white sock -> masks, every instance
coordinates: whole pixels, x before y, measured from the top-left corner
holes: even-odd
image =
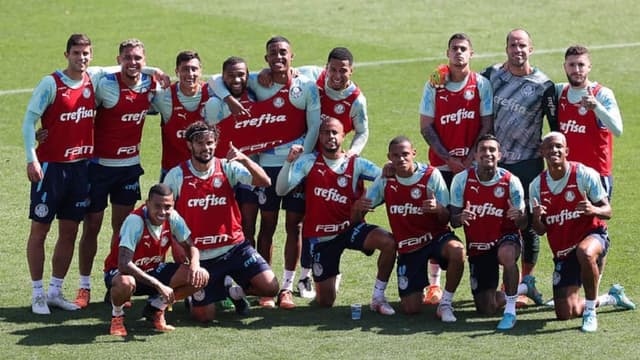
[[[48,292],[48,297],[55,297],[59,295],[62,291],[62,290],[64,279],[58,278],[52,276],[50,282]]]
[[[123,305],[117,306],[113,304],[112,305],[112,316],[114,317],[119,316],[123,316],[124,314],[124,309],[123,311],[124,306]]]
[[[149,303],[151,306],[160,310],[164,310],[168,305],[161,296],[157,296],[152,299],[150,299]]]
[[[446,305],[446,304],[451,305],[453,296],[454,296],[454,293],[450,292],[449,292],[445,289],[443,289],[443,292],[442,297],[440,303]]]
[[[302,267],[301,270],[299,279],[301,280],[307,278],[309,278],[311,274],[311,270],[310,268],[306,268]]]
[[[79,280],[79,287],[84,289],[91,290],[91,278],[90,276],[80,275]]]
[[[517,288],[517,295],[526,295],[528,292],[528,286],[524,283],[520,283]]]
[[[605,306],[612,305],[616,305],[616,299],[612,296],[608,294],[605,294],[601,295],[597,298],[599,306]]]
[[[519,295],[515,295],[511,296],[505,296],[506,299],[506,303],[504,313],[507,314],[507,313],[515,315],[516,313],[516,304],[518,296]]]
[[[435,285],[440,286],[441,269],[439,264],[437,263],[433,263],[429,262],[428,264],[429,284],[431,285]]]
[[[596,311],[596,306],[597,300],[585,300],[585,306],[584,313],[595,313]]]
[[[34,280],[36,281],[32,281],[32,295],[34,298],[40,295],[44,295],[44,289],[42,280]]]
[[[373,291],[373,295],[372,298],[375,299],[380,299],[385,297],[385,291],[387,286],[387,282],[382,281],[378,279],[376,279]]]
[[[293,271],[287,270],[285,269],[284,271],[281,290],[285,290],[292,291],[293,289],[293,281],[295,277],[295,270]]]
[[[246,295],[244,292],[242,287],[238,286],[233,286],[229,288],[229,295],[232,299],[237,300],[244,298]]]
[[[335,280],[335,290],[336,294],[337,294],[340,287],[342,275],[341,273],[340,273],[336,275]]]

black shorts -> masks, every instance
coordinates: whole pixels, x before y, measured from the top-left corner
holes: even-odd
[[[82,160],[77,162],[67,163],[54,162],[41,164],[44,175],[43,179],[37,183],[31,183],[29,218],[37,222],[50,224],[56,215],[58,219],[79,221],[83,219],[89,205],[89,194],[88,161]]]
[[[553,288],[556,289],[572,286],[581,286],[582,282],[580,265],[577,259],[575,248],[574,250],[561,260],[554,257]],[[597,260],[598,265],[600,265],[602,260],[607,254],[610,243],[606,229],[600,229],[595,232],[591,233],[590,236],[596,237],[604,250]]]
[[[421,292],[428,283],[427,267],[429,259],[435,259],[442,269],[446,270],[448,266],[447,260],[442,257],[442,250],[445,244],[451,241],[462,242],[454,233],[449,231],[441,235],[423,247],[412,252],[397,255],[397,269],[398,291],[401,298],[417,292]]]
[[[169,286],[172,279],[180,266],[180,264],[174,263],[162,263],[155,269],[147,272],[147,274],[159,280],[163,285]],[[152,296],[157,294],[157,290],[154,288],[145,284],[136,282],[136,289],[133,295],[138,296],[145,295]],[[107,290],[110,290],[112,286],[112,281],[115,276],[120,273],[117,268],[104,272],[104,280]]]
[[[487,290],[496,290],[499,282],[499,271],[498,250],[501,245],[508,242],[517,244],[518,246],[522,246],[522,240],[519,234],[507,234],[498,240],[497,244],[489,250],[480,255],[468,256],[470,277],[470,285],[473,296],[477,294]],[[519,259],[516,256],[516,261]]]
[[[137,201],[141,199],[141,194],[139,178],[144,174],[143,168],[138,164],[129,166],[119,167],[104,166],[94,162],[90,162],[89,169],[90,197],[91,202],[87,211],[92,213],[103,211],[107,206],[107,199],[110,198],[111,203],[119,205],[128,205],[133,206]]]
[[[378,226],[365,223],[358,223],[329,241],[319,242],[317,238],[308,238],[311,243],[312,265],[314,281],[319,282],[335,276],[339,274],[340,259],[344,249],[350,249],[360,251],[370,257],[375,251],[364,249],[364,242],[368,234],[372,231],[378,228]]]
[[[264,167],[265,171],[271,180],[271,186],[265,188],[261,187],[256,189],[260,210],[267,211],[278,211],[282,205],[283,209],[297,213],[304,214],[305,203],[304,190],[304,182],[300,183],[297,187],[284,196],[277,195],[275,188],[277,177],[281,167]]]
[[[248,288],[253,277],[265,271],[272,270],[266,261],[250,244],[246,239],[243,242],[235,246],[226,253],[215,258],[200,261],[200,266],[208,271],[210,275],[209,281],[206,287],[192,295],[192,302],[193,306],[204,306],[225,299],[227,296],[224,280],[225,276],[229,275],[240,286],[244,289]]]
[[[499,166],[507,170],[518,177],[523,187],[524,193],[524,199],[529,199],[529,185],[544,169],[544,160],[540,158],[533,159],[525,160],[512,164],[508,164],[500,163]]]

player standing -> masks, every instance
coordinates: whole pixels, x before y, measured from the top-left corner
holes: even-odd
[[[439,169],[444,179],[446,186],[450,187],[454,175],[470,166],[473,159],[473,148],[478,138],[492,130],[493,123],[492,90],[490,81],[470,69],[470,61],[474,53],[470,37],[463,33],[455,33],[449,39],[446,53],[448,60],[448,78],[444,86],[437,87],[430,81],[426,82],[420,104],[420,124],[421,134],[429,146],[429,164]],[[426,290],[425,304],[439,304],[442,293],[440,286],[440,267],[433,259],[429,264],[429,286]]]
[[[514,29],[507,34],[506,41],[507,61],[487,68],[482,75],[489,79],[493,87],[494,115],[494,133],[501,145],[503,154],[500,166],[517,176],[523,185],[525,202],[528,198],[529,183],[543,170],[544,162],[539,153],[543,123],[543,117],[546,117],[551,130],[558,130],[554,83],[539,69],[530,64],[529,58],[533,51],[533,44],[529,33],[522,29]],[[532,273],[539,253],[539,237],[531,227],[531,220],[523,233],[522,277]]]

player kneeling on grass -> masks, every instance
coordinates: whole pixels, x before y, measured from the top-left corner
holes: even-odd
[[[534,179],[530,186],[531,202],[530,206],[533,214],[533,228],[540,235],[546,233],[554,257],[553,294],[556,317],[562,321],[583,315],[581,331],[594,333],[597,329],[596,306],[613,305],[626,309],[635,309],[635,305],[626,297],[623,287],[617,284],[610,289],[608,294],[598,296],[599,277],[603,259],[608,251],[609,241],[605,220],[610,219],[612,214],[606,191],[602,185],[598,172],[584,165],[566,160],[569,152],[564,134],[557,132],[551,132],[542,139],[541,152],[548,169]],[[586,299],[580,298],[579,291],[583,286]]]
[[[427,273],[427,261],[434,258],[447,271],[445,290],[438,307],[437,314],[443,322],[456,322],[452,305],[452,299],[463,275],[465,253],[463,244],[449,228],[449,193],[441,174],[437,168],[424,164],[414,162],[416,151],[409,139],[403,136],[399,136],[390,141],[387,155],[395,174],[391,177],[379,176],[369,189],[366,198],[356,202],[364,207],[363,211],[370,211],[372,203],[375,207],[385,201],[390,225],[396,242],[398,255],[397,267],[398,287],[401,300],[400,304],[403,313],[412,314],[420,312],[423,301],[423,288],[428,284]]]
[[[395,261],[395,242],[390,233],[379,227],[352,218],[352,209],[361,192],[361,179],[373,180],[381,174],[381,169],[371,162],[357,156],[348,156],[341,146],[344,139],[344,126],[337,118],[325,117],[320,127],[319,140],[321,153],[302,154],[302,147],[294,145],[290,150],[287,160],[278,175],[275,191],[281,196],[288,193],[304,180],[305,202],[305,216],[303,224],[303,237],[308,238],[311,244],[313,274],[316,287],[316,302],[322,307],[332,307],[336,298],[340,259],[345,249],[357,250],[370,257],[377,248],[380,252],[377,264],[378,268],[370,309],[384,315],[394,315],[395,311],[388,302],[384,294]]]
[[[153,323],[156,330],[163,331],[172,331],[174,327],[165,323],[164,310],[176,301],[192,294],[206,285],[209,278],[208,272],[199,266],[199,251],[191,244],[190,231],[181,216],[173,210],[174,203],[173,194],[170,188],[163,184],[157,184],[150,188],[148,198],[144,205],[134,210],[125,220],[120,231],[118,244],[112,244],[111,252],[105,260],[105,282],[110,293],[112,305],[112,317],[110,334],[125,337],[127,333],[124,323],[124,304],[130,300],[133,295],[149,295],[150,299],[144,309],[144,316]],[[185,249],[189,264],[165,263],[165,257],[173,235]]]
[[[476,165],[456,174],[452,180],[450,201],[451,207],[451,224],[454,228],[464,226],[470,270],[470,283],[476,308],[479,313],[487,315],[494,315],[500,307],[505,306],[503,317],[496,330],[508,330],[514,327],[516,322],[516,301],[519,295],[525,294],[538,304],[542,304],[542,297],[535,287],[535,279],[531,276],[526,276],[520,284],[517,262],[521,250],[522,240],[520,230],[527,226],[523,188],[518,178],[505,169],[497,167],[502,155],[497,139],[492,134],[485,134],[480,137],[476,145],[475,156]],[[504,292],[497,291],[500,265],[503,270],[502,280],[505,288]]]

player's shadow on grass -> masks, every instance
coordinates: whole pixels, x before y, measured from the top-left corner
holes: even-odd
[[[234,328],[269,329],[280,327],[314,327],[319,331],[344,331],[357,330],[365,332],[372,332],[388,335],[407,335],[419,333],[437,334],[456,332],[474,337],[494,334],[502,314],[491,317],[482,317],[476,313],[472,301],[459,301],[453,303],[456,310],[457,323],[451,324],[442,323],[436,316],[436,306],[424,306],[422,313],[410,316],[400,313],[398,301],[392,303],[397,312],[395,316],[384,316],[369,310],[368,304],[363,304],[361,320],[352,320],[350,306],[340,305],[329,308],[322,308],[312,304],[299,306],[294,310],[271,309],[263,309],[255,306],[251,307],[251,314],[245,318],[236,315],[233,309],[218,313],[216,322],[210,326]],[[541,314],[526,315],[547,310],[540,307],[529,307],[524,309],[519,309],[519,321],[516,326],[522,328],[513,334],[539,332],[553,316],[553,310],[540,319]],[[189,326],[194,324],[186,321],[181,326]]]
[[[20,307],[6,307],[0,308],[0,321],[14,324],[22,329],[9,332],[9,334],[20,337],[16,344],[26,346],[47,346],[57,344],[78,345],[99,342],[145,341],[146,336],[160,334],[154,330],[151,323],[141,318],[143,308],[146,302],[144,299],[134,301],[134,306],[126,311],[126,318],[125,322],[129,335],[123,338],[110,336],[109,332],[111,315],[111,307],[101,302],[91,303],[88,308],[75,311],[68,311],[52,308],[50,315],[38,315],[31,312],[30,306]],[[104,340],[99,338],[105,336]]]
[[[62,344],[65,345],[80,345],[96,343],[117,343],[130,341],[145,342],[148,336],[161,335],[162,333],[154,331],[152,325],[148,322],[142,319],[136,320],[127,318],[126,323],[128,336],[124,337],[111,336],[109,333],[110,322],[87,324],[61,325],[46,326],[29,329],[17,330],[10,333],[11,335],[23,337],[15,344],[25,346],[46,346]]]

